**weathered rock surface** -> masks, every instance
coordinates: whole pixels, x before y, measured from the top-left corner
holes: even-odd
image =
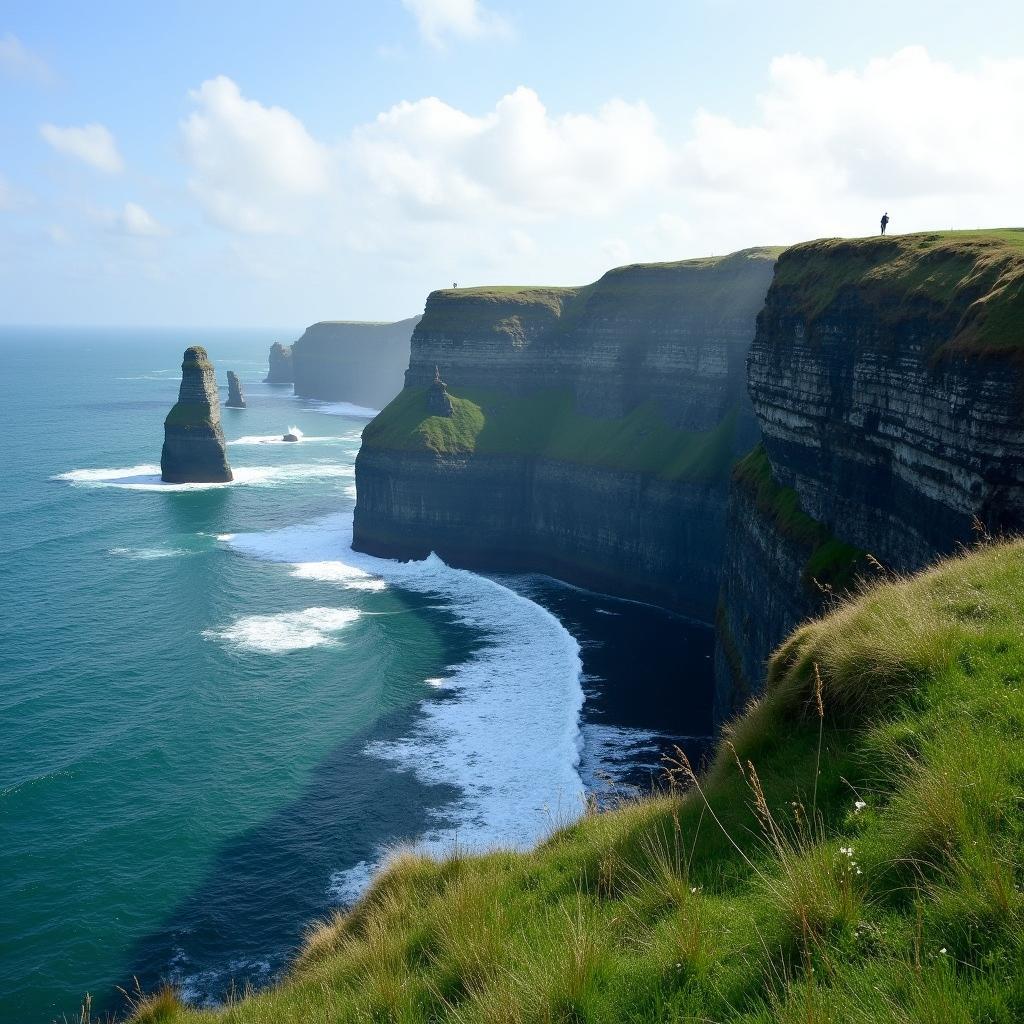
[[[427,396],[427,407],[429,414],[434,416],[451,417],[454,411],[452,402],[445,383],[441,378],[439,368],[435,367],[435,376],[428,389]]]
[[[285,346],[276,341],[270,348],[268,360],[268,373],[263,383],[282,384],[290,384],[294,382],[293,351],[291,346]]]
[[[226,455],[225,441],[221,425],[219,398],[214,369],[204,348],[195,346],[185,350],[178,399],[165,420],[165,437],[161,457],[161,476],[164,481],[173,483],[196,482],[225,482],[233,479]]]
[[[755,319],[769,282],[775,251],[751,250],[720,259],[623,268],[582,289],[461,289],[432,293],[414,338],[404,394],[367,427],[356,463],[357,493],[353,546],[375,554],[409,559],[434,551],[451,563],[468,567],[541,571],[610,593],[650,600],[709,622],[713,616],[722,554],[729,464],[757,440],[743,373]],[[444,415],[425,404],[438,366],[443,366],[454,411],[449,434],[435,426]],[[558,457],[566,438],[575,439],[575,455]],[[617,442],[625,435],[636,441],[635,450]],[[643,425],[627,433],[638,416]]]
[[[240,380],[234,371],[227,371],[228,395],[226,406],[232,408],[246,408],[246,403]]]
[[[796,246],[781,255],[749,356],[749,389],[775,480],[796,492],[800,507],[834,537],[900,570],[914,570],[974,539],[976,522],[994,533],[1024,528],[1024,232],[902,236],[886,240],[825,241]],[[727,623],[716,669],[721,709],[762,685],[766,655],[815,605],[800,580],[806,553],[795,552],[740,492],[733,495],[719,619]]]
[[[410,337],[420,318],[414,317],[393,323],[373,323],[326,321],[311,325],[292,347],[294,370],[295,394],[302,397],[331,401],[343,401],[374,409],[381,409],[402,389],[405,370],[409,363]]]

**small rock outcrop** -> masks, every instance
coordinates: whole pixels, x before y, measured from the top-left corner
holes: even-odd
[[[280,384],[290,384],[294,382],[293,356],[291,346],[285,346],[276,341],[271,347],[268,360],[268,373],[263,383]]]
[[[430,415],[435,416],[451,417],[454,413],[452,402],[445,383],[440,376],[439,368],[435,365],[434,378],[428,389],[427,396],[427,406]]]
[[[228,396],[226,403],[226,407],[233,408],[246,408],[246,403],[239,378],[235,372],[227,370]]]
[[[178,400],[165,419],[165,436],[161,458],[161,479],[170,483],[201,482],[228,482],[234,478],[226,457],[225,441],[221,425],[219,398],[214,369],[204,348],[193,346],[185,350]]]

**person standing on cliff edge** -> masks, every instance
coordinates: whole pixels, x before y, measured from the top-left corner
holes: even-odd
[[[881,235],[884,236],[886,232],[886,229],[890,219],[888,213],[884,212],[881,219],[880,223],[881,227]]]

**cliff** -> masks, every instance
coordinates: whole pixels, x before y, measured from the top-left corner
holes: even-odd
[[[233,408],[246,408],[246,403],[240,381],[235,371],[227,371],[228,393],[228,397],[226,403],[226,407]]]
[[[1020,530],[1024,517],[1024,231],[932,233],[881,239],[819,241],[796,246],[781,254],[751,348],[748,369],[750,396],[764,436],[763,472],[821,532],[853,552],[862,549],[896,570],[914,570],[974,539],[979,528],[992,533]],[[720,648],[716,667],[720,708],[725,709],[762,684],[767,653],[806,615],[820,606],[820,591],[808,590],[807,550],[793,547],[792,536],[752,500],[741,474],[734,485],[721,606]]]
[[[415,317],[393,323],[368,323],[337,321],[320,322],[309,327],[292,347],[294,370],[295,394],[302,397],[332,401],[344,401],[374,409],[381,409],[402,390],[405,370],[409,363],[410,337],[420,318]]]
[[[355,547],[375,554],[403,558],[423,557],[433,550],[450,563],[474,568],[537,570],[612,593],[650,600],[708,621],[713,613],[723,545],[728,466],[757,436],[743,382],[745,359],[777,251],[757,248],[717,259],[625,267],[581,288],[485,288],[432,292],[413,338],[405,389],[365,430],[356,465]],[[450,416],[431,415],[427,397],[439,367],[453,408]]]
[[[270,348],[268,359],[268,373],[263,383],[282,384],[290,384],[294,382],[293,358],[292,347],[283,345],[276,341]]]
[[[204,348],[196,346],[185,349],[178,400],[165,419],[165,437],[161,457],[161,479],[171,483],[196,482],[225,482],[234,479],[227,461],[224,435],[222,431],[219,400],[214,369]]]
[[[1020,542],[984,548],[910,580],[885,582],[861,599],[793,634],[773,658],[766,698],[740,718],[697,784],[685,764],[672,765],[669,792],[579,819],[527,853],[498,851],[475,857],[458,848],[444,861],[409,852],[396,855],[357,906],[317,926],[282,982],[216,1010],[184,1007],[169,990],[136,1002],[134,1024],[241,1024],[387,1020],[418,1024],[713,1021],[729,1024],[976,1022],[1014,1024],[1024,1018],[1024,900],[1017,868],[1024,860],[1020,783],[1024,754],[1024,689],[1019,685],[1024,657],[1024,546]]]

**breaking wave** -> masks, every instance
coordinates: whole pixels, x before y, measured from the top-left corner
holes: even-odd
[[[237,467],[233,469],[233,481],[223,482],[165,483],[160,478],[160,467],[151,463],[131,467],[103,469],[78,469],[54,476],[52,480],[68,482],[75,486],[108,487],[137,491],[182,492],[215,489],[236,486],[269,486],[297,480],[342,477],[353,478],[354,466],[329,462],[272,467]]]
[[[435,812],[432,827],[416,839],[418,848],[438,854],[451,849],[457,837],[459,848],[481,850],[499,846],[527,848],[557,824],[577,816],[583,809],[584,787],[579,774],[580,746],[579,718],[584,699],[579,644],[550,612],[494,581],[447,565],[434,555],[420,562],[395,562],[358,553],[351,549],[351,515],[338,515],[313,523],[266,533],[224,535],[218,538],[243,555],[292,565],[293,575],[356,589],[400,588],[437,598],[459,621],[479,631],[483,642],[466,662],[450,667],[445,678],[425,681],[435,690],[422,701],[420,719],[409,735],[393,742],[373,741],[367,752],[426,783],[454,785],[462,797]],[[374,866],[363,862],[333,875],[330,892],[340,901],[351,902],[371,879]]]
[[[240,618],[231,625],[221,630],[205,630],[203,636],[221,640],[242,650],[264,653],[282,653],[337,644],[336,635],[360,617],[359,610],[321,607],[312,607],[301,611],[266,615],[253,615]]]

